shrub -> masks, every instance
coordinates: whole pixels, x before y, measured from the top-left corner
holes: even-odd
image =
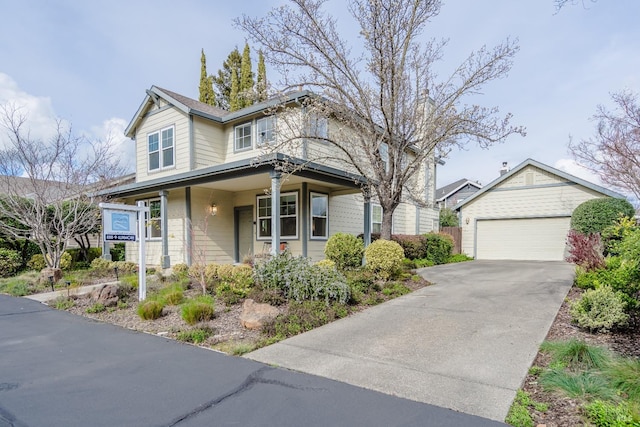
[[[439,213],[439,222],[441,227],[457,227],[459,224],[458,216],[456,212],[449,208],[442,208]]]
[[[136,263],[125,261],[116,261],[110,263],[109,267],[112,271],[114,268],[118,268],[119,274],[124,274],[124,275],[137,273],[138,269],[138,265]]]
[[[556,364],[560,363],[568,368],[576,371],[590,369],[602,369],[609,365],[611,358],[611,354],[606,348],[597,346],[592,346],[581,340],[573,339],[567,341],[544,341],[539,350],[551,354],[552,358],[551,364]]]
[[[550,369],[543,373],[540,378],[540,383],[546,390],[561,391],[571,398],[591,399],[603,399],[608,400],[616,398],[616,392],[604,377],[594,372],[586,371],[575,373],[557,369]]]
[[[39,271],[43,270],[47,266],[45,260],[44,255],[40,253],[41,254],[34,254],[31,258],[27,263],[27,267],[32,270]]]
[[[124,243],[114,243],[110,248],[110,253],[112,261],[123,261],[127,258],[125,257],[126,251],[126,247]],[[98,256],[101,256],[101,250],[99,254]]]
[[[20,254],[16,251],[11,250],[3,248],[0,248],[0,277],[8,277],[13,276],[17,273],[20,268],[22,264],[22,260]]]
[[[104,273],[108,271],[109,270],[113,269],[113,263],[103,258],[97,258],[92,261],[90,265],[93,270],[97,273]]]
[[[635,229],[622,239],[622,240],[618,246],[619,256],[624,259],[631,260],[636,260],[640,259],[640,229]]]
[[[215,263],[210,263],[205,266],[204,275],[206,282],[208,286],[214,286],[220,278],[220,274],[219,271],[222,267],[222,275],[226,272],[225,268]]]
[[[425,249],[425,258],[437,265],[446,263],[450,256],[451,256],[454,244],[453,238],[449,234],[443,233],[428,233],[424,235],[426,248]]]
[[[584,234],[572,229],[568,232],[567,241],[569,254],[566,258],[566,261],[582,267],[587,271],[592,271],[604,266],[603,248],[599,234]]]
[[[336,263],[333,261],[329,259],[324,259],[315,263],[315,265],[326,268],[331,269],[336,269]]]
[[[349,268],[355,268],[361,266],[364,249],[364,244],[362,240],[355,236],[347,233],[336,233],[327,240],[324,251],[326,257],[336,263],[337,268],[343,270]]]
[[[60,263],[60,268],[67,271],[72,269],[73,263],[73,259],[71,255],[67,252],[66,251],[61,254]]]
[[[183,277],[188,275],[189,270],[189,266],[187,264],[183,263],[177,263],[179,264],[175,264],[172,268],[173,274],[179,277]]]
[[[207,295],[201,295],[197,297],[189,300],[182,305],[181,314],[182,319],[189,324],[194,324],[199,322],[211,320],[214,316],[215,313],[214,302],[211,296]]]
[[[173,306],[178,305],[182,303],[184,299],[184,292],[183,288],[179,285],[172,285],[161,290],[159,294],[159,299],[167,305]]]
[[[404,252],[401,246],[396,242],[379,239],[372,243],[366,248],[365,253],[366,264],[367,268],[371,270],[378,279],[386,280],[398,274],[402,267],[402,263],[404,258]]]
[[[137,309],[137,315],[144,320],[153,320],[157,319],[161,317],[164,306],[161,301],[153,299],[148,299],[139,303]]]
[[[6,293],[13,296],[19,297],[29,295],[34,291],[30,288],[30,284],[26,281],[22,279],[12,278],[1,284],[0,285],[0,293]]]
[[[607,227],[612,225],[619,219],[621,215],[630,218],[635,215],[635,210],[629,202],[623,199],[609,198],[599,198],[586,201],[579,205],[574,211],[571,218],[571,228],[583,234],[601,233]]]
[[[581,327],[596,332],[606,332],[614,328],[624,326],[627,324],[629,316],[625,313],[625,303],[619,293],[613,291],[610,286],[601,286],[600,288],[585,291],[579,300],[571,304],[570,311],[573,321]]]
[[[216,296],[221,299],[227,304],[234,304],[246,297],[252,289],[254,284],[253,271],[251,267],[247,265],[241,265],[237,266],[229,265],[221,265],[218,270],[219,278],[219,282],[215,288]]]
[[[320,301],[302,301],[300,302],[292,302],[287,313],[280,315],[263,326],[263,333],[268,336],[275,337],[279,340],[299,334],[313,329],[335,320],[337,316],[333,308]]]
[[[426,257],[426,244],[425,237],[420,235],[410,235],[396,234],[391,236],[391,239],[400,245],[404,251],[405,257],[411,260],[417,259],[421,259]]]
[[[600,400],[595,400],[595,401],[585,406],[586,413],[590,421],[593,422],[596,427],[618,427],[635,426],[640,425],[640,420],[635,417],[629,404],[625,402],[621,402],[616,404]]]
[[[621,216],[614,224],[605,228],[601,233],[602,240],[605,252],[605,255],[619,255],[619,245],[624,238],[638,229],[638,228],[634,219]]]
[[[308,258],[300,257],[293,257],[287,251],[257,265],[255,269],[255,279],[264,290],[279,290],[286,298],[297,301],[310,300],[324,300],[327,304],[331,301],[345,302],[349,300],[350,290],[343,275],[334,269],[330,269],[320,266],[311,264]]]

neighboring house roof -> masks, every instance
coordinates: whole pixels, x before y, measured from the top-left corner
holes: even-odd
[[[150,89],[146,91],[147,94],[134,116],[125,130],[125,136],[132,138],[135,134],[135,130],[138,124],[144,117],[147,106],[151,103],[156,102],[159,97],[164,99],[186,114],[191,114],[202,117],[221,123],[226,123],[246,116],[255,114],[266,109],[285,103],[289,103],[302,98],[310,96],[312,92],[305,90],[297,91],[263,101],[233,112],[209,105],[154,85]]]
[[[443,201],[459,190],[463,188],[467,185],[470,185],[475,187],[480,190],[483,186],[478,183],[464,178],[461,179],[437,189],[436,190],[436,201]]]
[[[625,197],[621,194],[585,180],[537,161],[529,158],[506,173],[502,175],[475,193],[453,207],[454,210],[459,209],[477,198],[490,191],[496,186],[512,177],[528,166],[533,166],[552,174],[559,176],[569,181],[610,197],[625,199]]]

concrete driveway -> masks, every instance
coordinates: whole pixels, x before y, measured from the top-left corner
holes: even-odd
[[[413,400],[432,404],[501,421],[505,419],[510,405],[554,319],[561,304],[572,284],[574,267],[564,262],[471,261],[422,269],[419,274],[436,284],[309,332],[248,354],[251,359],[329,378]]]

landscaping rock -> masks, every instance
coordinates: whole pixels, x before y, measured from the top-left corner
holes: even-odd
[[[41,269],[39,281],[42,283],[49,285],[50,281],[49,277],[53,277],[53,282],[56,283],[62,279],[63,275],[62,270],[57,268],[46,268],[42,270]]]
[[[266,322],[275,318],[279,314],[279,310],[275,307],[268,304],[258,303],[251,299],[246,299],[243,304],[243,309],[240,318],[241,325],[248,329],[261,329],[265,322]]]
[[[117,304],[119,300],[118,293],[118,286],[111,284],[109,285],[103,285],[97,288],[92,292],[91,297],[96,303],[99,303],[106,307],[118,305]]]

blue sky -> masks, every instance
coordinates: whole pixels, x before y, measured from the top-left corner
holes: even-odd
[[[231,49],[244,46],[245,34],[232,26],[232,20],[243,13],[258,16],[282,2],[273,0],[225,2],[199,0],[171,1],[164,0],[58,1],[33,0],[17,1],[4,0],[2,7],[4,18],[0,30],[0,103],[9,102],[24,106],[29,115],[34,135],[46,135],[45,127],[56,117],[68,120],[75,130],[96,138],[110,137],[127,160],[133,157],[133,143],[121,134],[144,98],[145,90],[154,84],[194,98],[198,96],[200,50],[204,47],[210,73],[215,73]],[[640,91],[640,25],[640,3],[636,0],[586,0],[555,13],[553,0],[449,0],[444,2],[441,12],[428,27],[424,36],[450,39],[443,60],[437,67],[442,77],[452,70],[471,52],[483,45],[492,46],[508,37],[518,37],[521,49],[509,76],[487,86],[484,94],[473,101],[488,106],[498,105],[503,113],[513,112],[515,123],[527,126],[527,137],[512,136],[504,143],[485,150],[470,144],[465,151],[453,152],[438,172],[438,184],[443,185],[463,177],[487,183],[497,177],[502,161],[513,167],[529,157],[598,183],[598,179],[577,166],[567,151],[569,136],[579,139],[591,137],[595,124],[590,119],[599,104],[610,105],[609,93],[625,89]],[[343,12],[342,1],[332,0],[327,5],[338,13],[339,23],[347,38],[355,38],[357,33]],[[278,77],[270,73],[267,77],[274,83]]]

